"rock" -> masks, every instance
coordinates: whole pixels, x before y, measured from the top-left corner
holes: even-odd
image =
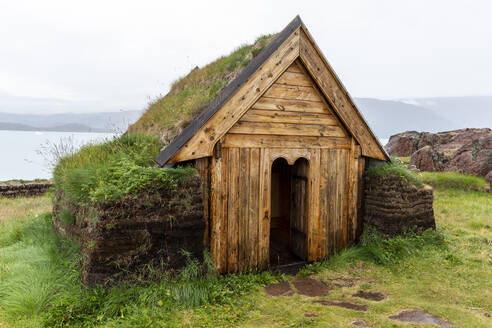
[[[311,297],[316,297],[329,295],[328,294],[330,290],[330,287],[323,282],[312,278],[298,278],[294,280],[293,279],[292,283],[299,294]]]
[[[437,171],[443,171],[445,164],[447,161],[446,157],[441,153],[436,151],[430,146],[425,146],[418,150],[411,156],[410,165],[414,165],[414,166],[421,171],[428,171],[432,172]]]
[[[381,301],[385,299],[386,297],[385,295],[380,292],[376,292],[366,291],[361,290],[351,296],[356,297],[357,297],[369,300],[376,301]]]
[[[492,170],[485,176],[485,180],[488,182],[489,182],[490,185],[489,192],[492,193]]]
[[[414,231],[418,233],[430,229],[435,229],[435,222],[433,208],[433,189],[428,186],[422,188],[418,188],[402,181],[398,176],[388,175],[384,176],[366,176],[364,186],[364,223],[372,226],[384,234],[390,236],[394,236],[401,235],[410,230]]]
[[[311,318],[315,318],[319,317],[319,315],[315,313],[310,312],[306,312],[305,314],[304,312],[304,317]]]
[[[265,292],[270,296],[290,296],[294,295],[294,291],[291,288],[289,283],[287,282],[282,282],[271,285],[265,287]]]
[[[368,327],[367,323],[363,320],[359,318],[359,319],[354,320],[352,323],[352,325],[358,326],[361,327]]]
[[[441,319],[419,310],[406,310],[394,315],[389,316],[389,318],[395,320],[403,322],[420,323],[428,323],[438,325],[444,327],[452,327],[452,324]]]
[[[489,127],[480,129],[463,129],[459,130],[435,133],[410,131],[391,136],[389,141],[385,148],[391,156],[412,156],[411,162],[421,164],[415,166],[424,171],[430,170],[435,171],[454,171],[477,176],[484,176],[492,170],[492,131]],[[422,153],[418,153],[419,150],[430,145],[430,148],[426,148]]]

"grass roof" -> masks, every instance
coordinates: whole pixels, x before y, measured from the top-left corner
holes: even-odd
[[[222,57],[207,65],[202,68],[195,68],[189,74],[173,83],[171,89],[168,94],[152,102],[139,120],[128,128],[128,134],[143,133],[158,138],[162,146],[169,144],[195,116],[201,112],[218,94],[224,87],[234,79],[263,48],[267,45],[274,35],[265,35],[260,37],[251,45],[244,45],[237,49],[227,56]]]

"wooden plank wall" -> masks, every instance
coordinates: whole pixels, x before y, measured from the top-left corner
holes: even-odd
[[[324,258],[342,249],[358,236],[358,211],[360,192],[360,148],[353,137],[349,135],[300,63],[295,61],[241,118],[221,140],[209,161],[198,164],[199,170],[209,169],[210,173],[210,247],[213,259],[219,272],[233,272],[246,270],[250,267],[264,269],[269,263],[271,165],[277,157],[284,157],[291,165],[300,157],[306,158],[309,164],[308,168],[306,238],[307,260],[312,261]]]
[[[273,161],[271,148],[222,148],[222,159],[211,158],[210,237],[210,246],[213,259],[219,272],[234,272],[246,270],[250,268],[267,268],[269,259],[270,207],[271,165]],[[360,205],[358,182],[361,178],[359,161],[350,161],[353,151],[346,149],[315,149],[307,149],[309,165],[308,175],[307,236],[308,261],[312,261],[324,258],[341,250],[354,241],[357,236],[358,219],[357,212]]]

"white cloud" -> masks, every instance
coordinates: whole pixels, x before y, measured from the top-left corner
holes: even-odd
[[[426,1],[364,0],[337,2],[331,1],[276,1],[268,2],[257,0],[245,2],[223,1],[65,1],[3,1],[0,13],[0,87],[12,94],[32,97],[55,98],[90,104],[89,111],[118,108],[139,109],[144,108],[149,98],[165,92],[171,83],[197,65],[201,66],[262,34],[278,31],[299,13],[326,56],[353,96],[389,98],[404,98],[477,94],[492,94],[492,65],[490,61],[492,54],[492,21],[488,17],[492,7],[489,1],[454,1],[444,0]]]

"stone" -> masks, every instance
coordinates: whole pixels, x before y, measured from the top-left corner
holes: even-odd
[[[489,189],[489,193],[492,193],[492,169],[485,177],[485,179],[490,185]]]
[[[428,323],[438,325],[444,327],[452,327],[452,324],[441,319],[431,315],[423,311],[417,310],[406,310],[394,315],[389,316],[389,318],[395,320],[403,322],[422,323]]]
[[[391,156],[412,156],[413,163],[422,163],[415,166],[423,171],[431,170],[436,171],[449,171],[478,176],[486,176],[492,169],[492,131],[489,127],[480,129],[465,129],[435,133],[409,131],[391,136],[389,141],[385,148]],[[418,158],[413,158],[419,150],[430,145],[423,153],[420,153]]]
[[[290,296],[294,295],[294,291],[291,288],[289,283],[287,282],[280,282],[282,283],[278,283],[270,285],[265,287],[265,292],[270,296]]]
[[[315,313],[310,312],[306,312],[305,314],[304,312],[304,317],[310,318],[314,318],[319,317],[319,315]]]
[[[428,229],[436,229],[433,207],[433,189],[429,186],[418,188],[403,181],[397,176],[389,175],[381,176],[366,176],[364,182],[364,203],[363,207],[364,219],[364,223],[372,226],[384,234],[391,237],[395,236],[402,235],[409,231],[420,233]]]
[[[381,301],[385,299],[386,297],[385,295],[380,292],[376,292],[366,291],[361,290],[351,296],[356,297],[374,301]]]
[[[298,278],[294,280],[293,279],[292,283],[299,294],[311,297],[316,297],[329,295],[328,294],[330,290],[330,287],[323,282],[312,278]]]
[[[360,327],[368,327],[367,323],[363,320],[359,318],[355,320],[352,322],[352,326],[353,325]]]
[[[448,161],[444,155],[436,150],[430,146],[424,146],[412,154],[410,161],[410,165],[414,166],[421,171],[438,172],[443,171],[447,162]]]

